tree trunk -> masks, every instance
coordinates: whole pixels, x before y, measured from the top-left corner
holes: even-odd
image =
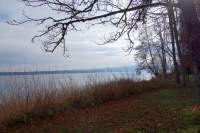
[[[162,55],[161,58],[162,68],[164,76],[166,76],[167,72],[167,67],[166,64],[167,66],[166,59],[166,55],[165,48],[164,44],[165,46],[164,40],[162,36],[161,30],[160,32],[159,30],[159,34],[161,46],[161,51]]]
[[[172,6],[170,9],[172,20],[173,26],[174,36],[177,48],[177,51],[180,62],[180,67],[179,65],[180,71],[180,76],[182,77],[182,81],[181,81],[183,86],[185,86],[183,87],[187,86],[187,76],[186,71],[183,64],[183,58],[181,49],[179,41],[177,25],[175,16],[174,12],[175,14],[175,11]]]
[[[196,78],[198,87],[198,91],[199,101],[200,99],[200,20],[199,11],[200,4],[199,0],[179,0],[179,6],[182,12],[182,18],[183,16],[182,22],[184,25],[185,30],[187,33],[187,40],[186,44],[187,44],[189,49],[191,53],[190,52],[193,61],[196,66]]]
[[[173,61],[176,74],[176,79],[178,84],[182,83],[181,82],[180,77],[180,73],[177,61],[176,54],[175,40],[174,35],[173,25],[173,21],[172,16],[173,10],[169,8],[173,8],[170,6],[169,5],[168,10],[169,22],[170,30],[172,45],[172,47]]]
[[[197,72],[196,73],[196,78],[198,90],[198,97],[200,102],[200,61],[198,61],[198,63],[196,65]]]

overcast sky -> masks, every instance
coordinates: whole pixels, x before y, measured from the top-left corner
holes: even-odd
[[[0,71],[4,71],[25,70],[45,70],[78,69],[83,69],[94,68],[109,67],[130,66],[134,64],[133,56],[126,56],[126,54],[123,50],[127,45],[126,41],[122,40],[114,44],[105,45],[101,46],[96,43],[101,41],[105,34],[109,34],[111,27],[100,26],[92,28],[88,31],[75,33],[70,34],[67,38],[67,45],[69,50],[69,54],[70,58],[64,57],[62,49],[58,49],[53,53],[47,53],[42,50],[42,45],[37,41],[33,43],[31,41],[32,36],[38,32],[39,28],[32,24],[28,24],[17,26],[13,26],[6,24],[6,21],[11,19],[22,18],[22,12],[25,11],[29,15],[33,16],[38,16],[43,15],[48,16],[51,12],[47,11],[49,10],[41,9],[34,10],[26,7],[21,3],[16,0],[1,0],[0,9]]]

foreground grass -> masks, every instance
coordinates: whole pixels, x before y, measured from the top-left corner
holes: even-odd
[[[55,81],[51,79],[47,87],[42,80],[38,79],[32,78],[34,80],[29,80],[29,83],[25,80],[24,84],[19,84],[13,85],[13,88],[9,90],[6,89],[6,93],[0,93],[0,127],[4,126],[11,127],[15,126],[24,125],[30,123],[33,121],[38,120],[48,119],[54,116],[58,113],[64,112],[68,110],[80,109],[81,108],[92,107],[100,105],[109,101],[117,100],[134,95],[138,95],[152,91],[158,90],[161,88],[165,88],[170,86],[174,86],[174,84],[168,83],[166,85],[165,81],[161,80],[154,79],[150,81],[135,81],[129,78],[123,79],[119,79],[111,80],[107,82],[99,84],[95,81],[91,82],[83,88],[76,88],[70,85],[64,85],[57,88]]]
[[[51,118],[42,120],[41,119],[35,120],[30,123],[18,126],[2,128],[2,132],[6,132],[33,133],[111,133],[151,133],[198,133],[200,130],[200,109],[196,95],[196,91],[193,87],[183,88],[174,88],[165,86],[157,86],[157,88],[162,87],[162,88],[151,91],[146,92],[139,95],[131,95],[118,99],[109,100],[95,106],[88,106],[83,108],[77,109],[67,110],[54,115]],[[146,87],[152,87],[149,82]]]

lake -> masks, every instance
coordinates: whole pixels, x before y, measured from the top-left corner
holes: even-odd
[[[11,91],[15,89],[23,89],[30,88],[34,89],[47,88],[54,88],[58,89],[62,87],[68,86],[69,88],[73,86],[73,88],[82,88],[86,85],[98,84],[115,80],[120,79],[125,79],[127,78],[135,80],[147,80],[151,78],[150,74],[144,72],[140,75],[136,75],[136,73],[134,72],[96,72],[98,73],[92,72],[94,73],[78,73],[52,74],[32,75],[18,75],[4,76],[0,76],[0,91],[1,93],[7,91],[7,90]]]

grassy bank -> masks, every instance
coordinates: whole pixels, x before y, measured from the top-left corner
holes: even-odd
[[[168,80],[156,80],[136,82],[128,80],[121,80],[97,86],[100,90],[93,93],[81,93],[75,98],[79,99],[77,105],[77,100],[68,105],[65,109],[61,106],[64,110],[56,112],[52,112],[47,110],[40,114],[44,117],[46,111],[49,113],[45,119],[34,119],[24,124],[15,123],[11,126],[0,128],[2,133],[51,133],[122,133],[199,133],[200,129],[200,108],[198,99],[196,95],[196,89],[192,86],[185,88],[178,87]],[[119,91],[120,95],[113,95],[112,89],[108,91],[103,90],[110,85],[115,85],[113,84],[120,86]],[[40,118],[38,114],[34,118]],[[112,97],[107,99],[107,96]],[[105,99],[103,101],[99,99]],[[22,117],[25,114],[21,114]],[[97,96],[101,97],[96,98]],[[89,99],[91,100],[84,100]]]
[[[99,84],[98,80],[94,77],[84,88],[80,88],[76,87],[69,83],[63,84],[59,84],[59,88],[54,81],[57,79],[50,79],[46,87],[41,79],[34,78],[28,82],[24,82],[24,86],[17,86],[17,84],[14,84],[14,81],[10,82],[15,86],[10,90],[5,93],[1,93],[0,116],[0,121],[1,125],[8,126],[15,126],[27,124],[36,119],[40,119],[49,118],[56,114],[64,111],[69,110],[80,108],[84,108],[90,106],[96,106],[109,101],[116,100],[133,95],[139,95],[139,94],[162,89],[166,88],[170,88],[170,86],[174,86],[173,82],[167,82],[162,80],[154,79],[150,81],[135,81],[130,78],[110,80],[111,81]]]

